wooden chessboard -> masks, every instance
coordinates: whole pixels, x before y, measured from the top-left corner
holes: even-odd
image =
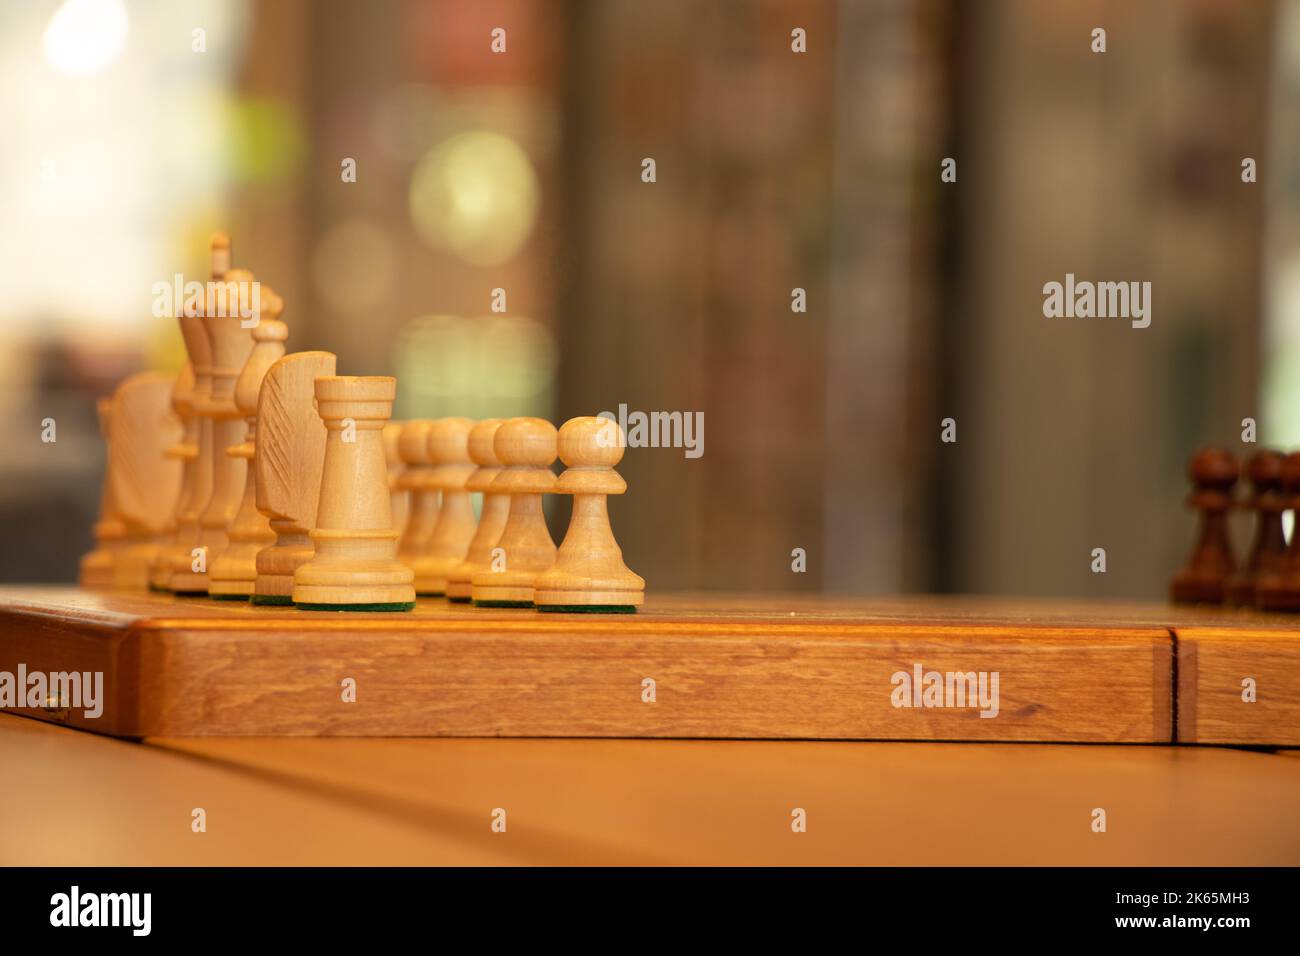
[[[0,674],[100,671],[104,676],[104,711],[96,719],[55,700],[17,713],[115,736],[427,736],[783,738],[1255,744],[1300,745],[1300,618],[1165,606],[937,597],[842,599],[775,595],[655,594],[636,615],[583,615],[483,609],[423,599],[413,613],[311,612],[140,592],[91,591],[56,587],[0,587]],[[998,674],[996,714],[974,699],[965,702],[961,675]],[[906,690],[899,676],[916,674],[957,675],[954,697]],[[1245,679],[1254,680],[1256,701],[1242,701]],[[355,701],[344,700],[347,680],[355,681]]]

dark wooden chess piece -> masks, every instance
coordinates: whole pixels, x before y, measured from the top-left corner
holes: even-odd
[[[1260,451],[1252,457],[1246,467],[1246,473],[1251,485],[1251,496],[1243,506],[1254,511],[1256,516],[1256,530],[1252,547],[1244,567],[1229,578],[1226,587],[1226,599],[1230,604],[1252,606],[1256,603],[1256,584],[1263,577],[1276,569],[1286,548],[1282,514],[1288,507],[1287,500],[1282,491],[1282,472],[1285,455],[1272,449]]]
[[[1185,566],[1178,573],[1171,584],[1171,598],[1178,603],[1221,603],[1224,599],[1226,581],[1235,569],[1227,530],[1226,515],[1232,504],[1232,490],[1239,476],[1238,462],[1228,453],[1216,447],[1199,450],[1191,460],[1188,472],[1195,488],[1186,503],[1200,513],[1200,526],[1196,542]]]
[[[1289,546],[1271,572],[1259,575],[1256,586],[1256,605],[1264,610],[1289,611],[1300,610],[1300,534],[1293,528]],[[1300,496],[1300,452],[1294,452],[1286,456],[1282,464],[1280,506],[1281,510],[1294,509]]]

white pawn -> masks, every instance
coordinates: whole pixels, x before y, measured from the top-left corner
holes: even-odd
[[[495,453],[495,434],[505,420],[499,419],[488,419],[479,422],[471,429],[468,441],[468,451],[477,468],[465,482],[466,491],[483,493],[483,499],[480,517],[464,561],[449,574],[446,595],[451,602],[470,602],[472,595],[472,582],[475,575],[489,571],[492,549],[497,545],[509,515],[510,495],[491,492],[492,483],[501,470],[501,464]]]
[[[607,496],[625,493],[626,482],[614,469],[624,456],[624,437],[616,421],[597,417],[582,417],[568,420],[558,433],[558,453],[567,468],[556,481],[554,493],[574,495],[571,522],[553,566],[535,579],[535,603],[540,610],[598,613],[631,613],[644,601],[645,580],[627,568],[613,533],[607,508]]]
[[[464,559],[476,528],[470,494],[464,485],[475,468],[468,451],[468,439],[475,422],[467,418],[443,418],[433,422],[428,435],[428,450],[433,466],[429,476],[429,487],[436,489],[442,496],[437,521],[421,556],[414,563],[416,594],[438,596],[446,594],[449,576]]]
[[[437,490],[429,486],[432,464],[429,455],[428,435],[433,421],[421,419],[404,422],[397,438],[398,453],[405,467],[397,482],[398,488],[405,490],[408,496],[406,518],[399,540],[398,555],[400,560],[412,568],[422,555],[437,521],[439,505]]]
[[[474,605],[496,607],[533,607],[535,578],[554,564],[556,549],[543,516],[542,495],[552,490],[556,479],[550,469],[556,457],[556,430],[554,424],[539,418],[511,418],[497,429],[494,441],[495,452],[503,467],[491,484],[492,493],[510,495],[509,515],[487,570],[473,576],[471,592]]]

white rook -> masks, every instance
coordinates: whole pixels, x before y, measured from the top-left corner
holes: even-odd
[[[316,551],[313,558],[295,570],[293,603],[310,610],[409,610],[415,606],[414,572],[396,559],[398,534],[393,527],[382,427],[391,417],[397,379],[390,377],[333,376],[315,379],[315,394],[318,412],[327,432],[316,525],[310,535]]]

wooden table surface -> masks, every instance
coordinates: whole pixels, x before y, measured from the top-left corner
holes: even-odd
[[[1293,753],[1185,746],[706,740],[263,738],[154,738],[130,743],[10,715],[0,715],[0,763],[28,785],[0,787],[0,865],[490,865],[494,864],[1001,865],[1294,865],[1300,862],[1300,762]],[[792,809],[806,810],[807,833],[791,831]],[[206,833],[191,831],[193,808],[206,811]],[[1094,808],[1106,810],[1106,833],[1091,830]],[[492,813],[506,810],[506,833],[492,832]]]

